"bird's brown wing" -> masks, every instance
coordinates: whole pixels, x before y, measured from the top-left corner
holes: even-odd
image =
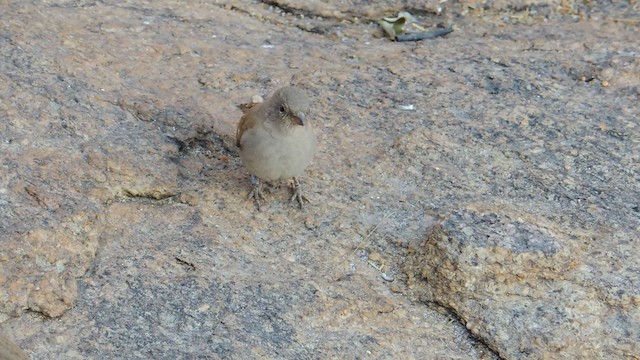
[[[258,103],[246,103],[238,104],[237,107],[244,113],[242,114],[246,113]]]
[[[246,110],[239,123],[237,128],[236,135],[236,145],[241,148],[241,139],[244,132],[248,129],[253,128],[256,124],[258,119],[258,115],[256,111],[256,106],[252,106]]]

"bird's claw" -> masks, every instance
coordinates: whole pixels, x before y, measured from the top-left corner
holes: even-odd
[[[253,187],[252,191],[248,194],[247,199],[248,200],[253,198],[257,206],[259,211],[263,210],[262,209],[262,205],[261,201],[265,200],[262,189],[262,185],[260,181],[257,177],[253,176],[251,176],[251,182],[253,186]]]
[[[311,201],[303,194],[301,185],[298,179],[294,177],[293,180],[293,196],[292,196],[290,201],[297,201],[301,209],[303,208],[303,204],[305,201],[309,203],[311,203]]]

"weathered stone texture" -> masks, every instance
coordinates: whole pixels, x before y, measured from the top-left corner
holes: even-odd
[[[640,76],[637,4],[553,1],[486,2],[356,1],[0,1],[0,331],[34,358],[379,358],[638,358],[639,331],[640,138],[638,128]],[[320,132],[319,153],[302,181],[313,204],[301,212],[289,203],[284,181],[268,197],[268,209],[259,213],[245,197],[249,189],[248,177],[238,160],[233,138],[240,111],[235,106],[286,84],[302,86],[313,99],[311,117]],[[443,38],[402,44],[384,38],[376,20],[409,9],[423,26],[453,26],[455,31]]]

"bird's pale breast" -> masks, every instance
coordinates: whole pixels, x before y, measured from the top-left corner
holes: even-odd
[[[246,130],[242,136],[241,143],[241,158],[246,168],[251,174],[268,181],[295,177],[300,175],[310,163],[314,155],[316,147],[316,140],[314,131],[309,125],[304,126],[294,126],[285,133],[279,132],[259,126]]]

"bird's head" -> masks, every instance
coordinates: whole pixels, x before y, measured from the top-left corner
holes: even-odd
[[[299,88],[291,86],[279,89],[275,92],[270,100],[271,104],[270,104],[272,114],[286,126],[295,125],[304,126],[307,121],[308,121],[307,116],[309,109],[309,101],[305,92]]]

